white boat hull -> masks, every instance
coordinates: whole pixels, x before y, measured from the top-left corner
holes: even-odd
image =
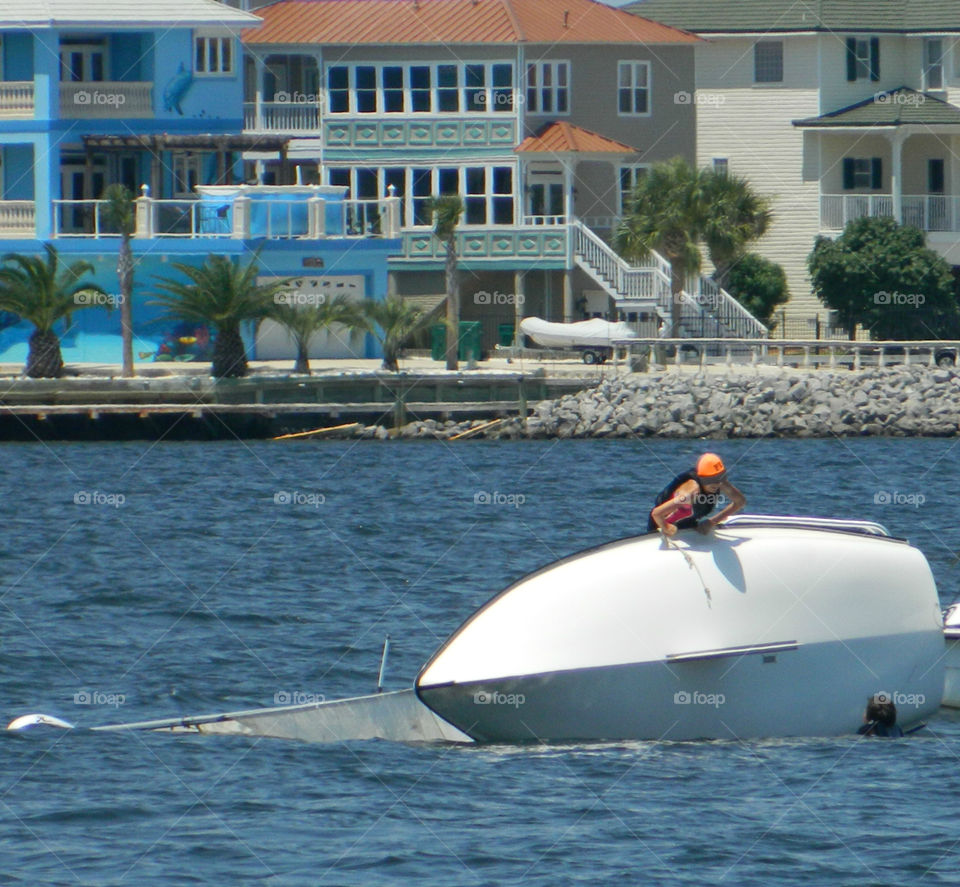
[[[669,547],[656,535],[622,540],[555,563],[519,581],[475,614],[432,658],[417,678],[417,694],[429,708],[475,739],[483,741],[550,741],[620,739],[689,739],[853,734],[861,722],[868,697],[882,691],[894,696],[904,728],[937,710],[944,688],[942,623],[932,575],[922,553],[900,541],[815,528],[727,526],[708,538],[686,531]]]

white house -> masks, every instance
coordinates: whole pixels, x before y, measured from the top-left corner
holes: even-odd
[[[697,161],[701,165],[718,165],[750,180],[758,192],[773,197],[774,224],[756,250],[785,267],[792,296],[785,313],[789,335],[801,335],[828,314],[811,292],[805,261],[818,234],[838,234],[849,220],[864,215],[888,215],[927,231],[929,246],[960,266],[960,106],[960,2],[923,2],[915,0],[852,3],[832,0],[804,4],[779,0],[644,0],[628,8],[637,14],[692,31],[706,40],[696,48]]]

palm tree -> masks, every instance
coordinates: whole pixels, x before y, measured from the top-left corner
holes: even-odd
[[[432,313],[394,294],[384,300],[366,299],[360,304],[358,314],[350,321],[357,328],[370,333],[380,342],[383,353],[382,369],[395,372],[399,370],[398,361],[400,350],[407,341],[430,322]]]
[[[75,311],[104,304],[97,296],[106,297],[105,293],[98,285],[81,280],[95,270],[87,261],[75,261],[60,269],[57,249],[45,243],[46,257],[9,254],[3,256],[0,271],[0,310],[8,311],[33,324],[35,328],[29,339],[29,349],[25,371],[28,376],[35,378],[57,378],[62,374],[63,364],[59,335],[54,331],[55,324],[65,318],[69,326],[70,315]]]
[[[303,306],[295,304],[288,298],[284,298],[285,294],[281,293],[276,295],[276,303],[271,310],[270,317],[288,329],[294,339],[297,349],[297,354],[294,373],[311,374],[308,352],[309,343],[314,334],[336,324],[350,325],[356,323],[357,311],[346,296],[340,295],[330,300],[325,299]]]
[[[121,236],[117,268],[121,299],[120,310],[122,341],[122,377],[130,377],[134,376],[133,354],[133,328],[132,309],[134,264],[131,243],[136,224],[136,210],[133,195],[123,184],[111,184],[104,191],[101,199],[105,200],[104,213],[108,225],[116,229]]]
[[[174,262],[171,266],[191,282],[187,283],[173,278],[160,278],[159,297],[150,303],[167,308],[169,312],[163,319],[179,318],[208,324],[216,329],[211,373],[215,378],[242,377],[248,373],[246,351],[240,332],[241,324],[246,321],[258,321],[268,316],[275,303],[275,296],[290,283],[286,280],[263,284],[257,283],[258,266],[255,257],[245,266],[237,265],[227,256],[209,255],[201,267]]]
[[[460,292],[456,240],[456,230],[464,210],[463,200],[458,195],[441,195],[431,198],[427,203],[428,210],[432,213],[434,221],[434,235],[445,244],[446,323],[447,327],[446,348],[446,369],[451,370],[458,370]]]
[[[707,176],[705,171],[692,168],[682,157],[653,165],[647,175],[641,178],[633,195],[627,213],[618,226],[614,239],[614,249],[628,261],[644,261],[654,249],[663,255],[671,264],[671,336],[677,336],[681,313],[681,297],[687,276],[700,270],[701,258],[698,242],[705,229]]]
[[[724,289],[728,288],[729,273],[734,264],[745,254],[749,245],[766,233],[772,218],[769,200],[755,193],[747,180],[710,169],[706,174],[706,191],[707,213],[703,230],[703,238],[715,269],[714,278]]]

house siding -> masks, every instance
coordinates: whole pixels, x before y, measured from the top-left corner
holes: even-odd
[[[817,67],[818,37],[785,37],[784,85],[754,85],[752,38],[717,38],[699,48],[697,56],[697,164],[709,167],[715,158],[728,158],[730,173],[747,178],[758,192],[770,198],[774,220],[767,234],[752,249],[784,267],[792,297],[786,307],[787,318],[811,317],[824,309],[812,293],[805,263],[819,228],[819,184],[816,167],[805,148],[803,133],[791,124],[796,119],[814,115],[818,112]]]

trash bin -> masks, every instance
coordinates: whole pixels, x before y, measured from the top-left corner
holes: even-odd
[[[478,321],[463,321],[459,323],[458,360],[467,361],[471,359],[478,361],[481,359],[482,339],[482,324]]]
[[[474,360],[481,360],[482,336],[482,324],[478,321],[461,321],[459,325],[458,354],[458,361],[469,361],[471,352]],[[431,327],[431,356],[433,360],[445,360],[447,327],[443,324],[437,324]]]
[[[431,327],[431,358],[437,361],[441,361],[445,360],[446,344],[446,326],[443,324],[436,324]]]
[[[500,346],[507,347],[512,346],[514,341],[514,336],[515,326],[511,323],[498,324],[498,342]]]

